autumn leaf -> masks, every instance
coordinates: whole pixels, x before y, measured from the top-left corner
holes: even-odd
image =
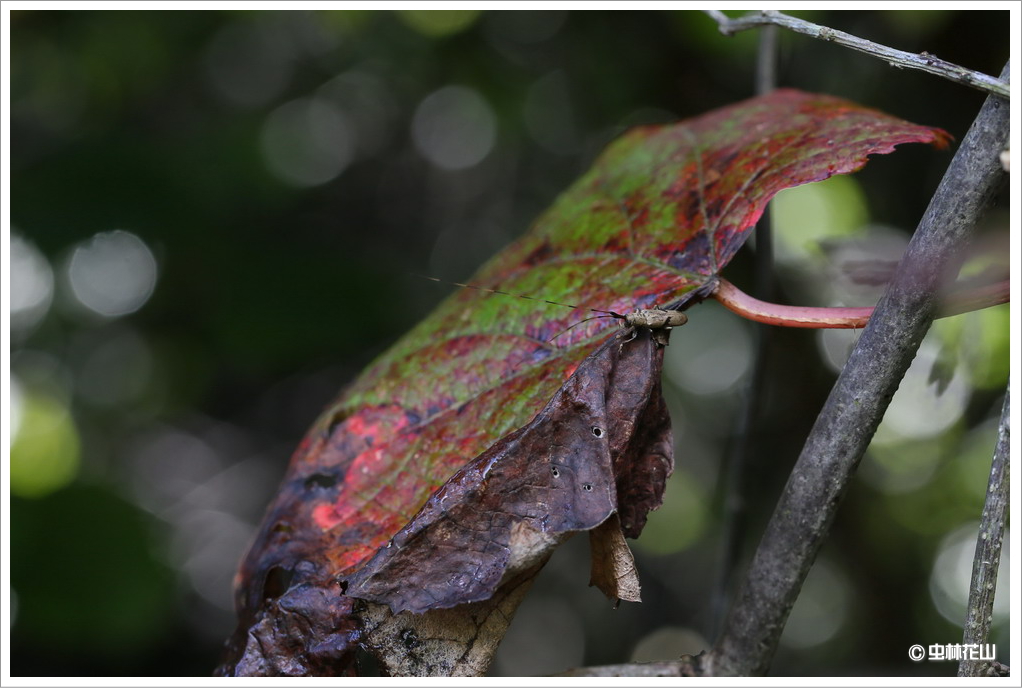
[[[586,359],[540,412],[526,425],[502,438],[452,476],[374,558],[347,579],[349,596],[387,604],[395,614],[408,610],[417,613],[490,598],[507,571],[528,567],[540,541],[597,527],[618,509],[615,464],[648,467],[638,484],[655,484],[656,499],[650,500],[630,530],[638,532],[650,506],[657,507],[669,472],[670,430],[665,406],[659,392],[662,350],[647,332],[612,338]],[[635,426],[657,428],[647,445],[623,457]],[[645,418],[647,404],[653,408],[653,418]]]
[[[501,439],[450,478],[391,541],[344,583],[346,595],[376,604],[358,610],[365,623],[364,642],[373,649],[389,674],[468,675],[484,673],[514,609],[493,613],[527,585],[559,544],[576,531],[590,530],[598,556],[594,557],[593,582],[611,596],[638,601],[638,583],[623,531],[638,534],[650,509],[658,507],[673,466],[670,420],[659,388],[664,346],[648,331],[621,331],[588,357],[531,422]],[[468,631],[453,648],[451,621]],[[418,641],[413,648],[406,641],[411,632]],[[458,615],[444,612],[461,605]]]
[[[283,483],[237,576],[238,629],[221,672],[231,674],[336,674],[353,672],[353,649],[372,622],[356,613],[354,598],[342,593],[341,581],[354,575],[407,525],[438,489],[476,458],[498,450],[547,406],[580,365],[618,329],[613,318],[595,319],[564,331],[581,319],[580,312],[534,301],[497,297],[465,288],[450,297],[377,360],[321,415],[294,454]],[[944,147],[950,138],[941,130],[915,125],[837,98],[782,90],[675,124],[635,128],[611,144],[590,169],[536,221],[527,234],[485,264],[470,281],[479,286],[620,313],[660,305],[684,309],[701,300],[748,235],[770,198],[782,189],[858,170],[871,154],[890,152],[896,144],[921,141]],[[649,506],[649,486],[632,480],[633,498],[621,497],[621,472],[618,479],[617,511],[626,535],[637,537]],[[509,618],[526,581],[501,597],[501,614]],[[492,606],[479,623],[494,618]]]

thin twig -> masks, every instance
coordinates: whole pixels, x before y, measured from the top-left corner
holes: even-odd
[[[778,28],[773,26],[763,27],[759,35],[759,42],[757,54],[755,87],[757,95],[764,95],[777,88],[777,66]]]
[[[805,579],[824,542],[855,470],[936,313],[938,288],[946,274],[957,274],[974,228],[1005,177],[997,156],[1006,146],[1009,133],[1009,105],[1003,98],[990,96],[962,142],[920,222],[888,288],[854,348],[809,435],[759,545],[721,636],[702,662],[707,674],[717,676],[764,675],[770,666],[786,622]],[[1007,64],[1002,75],[1007,78],[1010,72]]]
[[[1010,389],[1005,392],[997,443],[993,456],[985,502],[981,518],[974,559],[967,615],[964,628],[963,646],[982,645],[988,642],[1005,523],[1009,500]],[[964,659],[959,663],[958,676],[986,676],[991,663],[987,660]]]
[[[712,297],[733,312],[755,322],[788,327],[819,329],[862,329],[875,311],[875,307],[813,307],[789,306],[765,302],[744,293],[724,278],[720,277]],[[1006,303],[1010,297],[1010,280],[979,287],[960,289],[949,294],[939,306],[936,318],[947,317]]]
[[[898,50],[833,29],[802,20],[776,11],[755,11],[738,18],[731,18],[717,10],[708,10],[707,14],[717,22],[721,33],[728,36],[740,31],[763,26],[776,25],[815,38],[853,49],[884,60],[893,67],[919,70],[996,95],[1009,98],[1010,87],[1007,80],[1000,79],[953,64],[925,52],[918,54]]]

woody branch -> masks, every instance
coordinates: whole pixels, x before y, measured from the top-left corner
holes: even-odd
[[[740,31],[765,26],[779,26],[792,31],[859,51],[881,59],[894,67],[920,70],[992,94],[1009,98],[1010,86],[1006,79],[997,78],[956,65],[924,52],[919,54],[894,49],[847,33],[799,19],[776,11],[755,11],[738,18],[731,18],[717,10],[710,10],[705,13],[716,21],[722,34],[729,36]]]
[[[938,309],[937,294],[942,275],[957,273],[973,230],[1005,176],[997,156],[1007,143],[1009,130],[1008,101],[990,95],[967,134],[932,199],[885,294],[871,316],[812,429],[760,543],[721,636],[702,664],[708,675],[763,675],[770,665],[789,614],[811,566],[821,548],[854,472]],[[1002,76],[1007,79],[1010,69],[1006,64]]]

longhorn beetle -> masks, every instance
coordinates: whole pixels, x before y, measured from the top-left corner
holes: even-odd
[[[600,315],[591,316],[573,324],[553,337],[551,341],[573,327],[577,326],[595,318],[611,317],[621,321],[623,327],[650,329],[656,342],[662,346],[667,345],[671,329],[685,324],[689,320],[685,313],[675,310],[662,309],[655,307],[651,309],[638,309],[626,314],[620,314],[613,311],[585,307],[553,301],[523,294],[518,294],[471,284],[444,280],[424,275],[415,275],[427,280],[497,294],[521,298],[574,309],[591,311]]]

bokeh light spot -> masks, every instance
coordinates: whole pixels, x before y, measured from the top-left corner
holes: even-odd
[[[398,15],[405,24],[419,33],[432,38],[438,38],[452,35],[464,31],[473,25],[479,15],[479,10],[399,10]]]
[[[31,243],[12,232],[10,239],[10,306],[11,328],[15,330],[28,330],[41,321],[46,314],[52,301],[53,291],[53,272],[44,255]]]
[[[147,245],[135,235],[122,229],[96,234],[89,240],[78,245],[73,251],[67,270],[68,277],[74,295],[81,304],[98,314],[110,317],[122,316],[136,311],[144,305],[153,292],[157,277],[156,260]]]
[[[798,649],[806,649],[820,645],[832,639],[841,629],[848,617],[851,594],[850,585],[841,570],[825,559],[820,559],[814,565],[805,581],[785,626],[780,642],[787,647]]]
[[[89,402],[98,406],[115,407],[134,403],[142,399],[151,381],[153,366],[152,354],[146,342],[131,328],[115,332],[100,343],[88,348],[77,374],[76,392]]]
[[[575,124],[569,90],[569,83],[566,74],[560,70],[556,70],[538,79],[530,88],[523,106],[524,117],[530,136],[544,148],[558,154],[570,154],[576,152],[580,143],[579,133]]]
[[[419,105],[415,113],[412,125],[412,136],[416,147],[425,158],[438,167],[445,170],[459,170],[473,167],[482,161],[493,149],[496,137],[496,121],[493,111],[479,93],[472,89],[460,86],[446,86],[427,96]]]
[[[819,329],[815,335],[818,349],[826,366],[835,373],[839,373],[847,361],[855,344],[860,336],[862,331],[858,329]]]
[[[316,92],[316,97],[333,104],[344,114],[351,130],[356,156],[363,159],[374,157],[382,153],[391,142],[395,135],[401,111],[390,83],[369,71],[350,70],[335,77],[323,84]]]
[[[819,254],[819,245],[824,240],[853,234],[868,222],[868,211],[865,197],[857,181],[848,176],[838,175],[823,181],[799,186],[781,191],[772,202],[773,221],[777,238],[777,256],[780,261],[798,264]]]
[[[916,356],[898,388],[875,435],[882,442],[905,438],[921,439],[939,435],[959,420],[964,412],[969,399],[971,390],[964,376],[956,370],[942,393],[938,392],[937,385],[931,381],[932,372],[940,354],[940,345],[934,337],[928,336],[920,346]]]
[[[20,427],[24,397],[21,386],[16,376],[11,374],[9,384],[10,403],[9,414],[9,425],[10,436],[12,439],[16,437]]]
[[[933,479],[939,466],[942,455],[940,438],[932,438],[920,441],[910,440],[906,441],[882,435],[871,442],[866,458],[859,471],[863,478],[885,493],[893,495],[907,493],[924,487]]]
[[[694,656],[707,649],[711,646],[702,635],[690,628],[671,626],[665,626],[659,628],[640,639],[633,650],[630,658],[630,662],[646,662],[672,660],[683,654],[690,654]]]
[[[983,309],[951,318],[942,319],[934,323],[933,331],[942,339],[945,345],[960,351],[959,364],[967,375],[973,387],[984,389],[1001,389],[1006,385],[1010,368],[1011,352],[1010,307],[1006,304],[996,307]]]
[[[130,464],[134,474],[132,484],[135,501],[140,507],[162,516],[193,492],[197,487],[210,481],[223,469],[223,461],[214,448],[201,438],[191,433],[173,428],[158,428],[148,435],[139,439]]]
[[[752,342],[747,327],[743,322],[716,304],[708,303],[698,309],[698,323],[687,326],[682,336],[675,337],[665,353],[665,372],[673,382],[689,392],[700,395],[712,395],[727,392],[746,376],[751,364]]]
[[[295,51],[283,31],[269,23],[253,21],[235,21],[227,24],[217,32],[207,47],[205,57],[206,76],[214,92],[226,101],[244,107],[255,107],[268,102],[278,95],[289,83],[294,67]]]
[[[950,467],[955,475],[951,478],[957,490],[970,497],[973,504],[982,504],[987,493],[992,456],[995,449],[998,435],[1000,405],[992,407],[996,414],[970,429],[958,444],[953,445],[953,460]]]
[[[698,484],[693,477],[683,469],[677,467],[668,481],[662,506],[655,511],[651,512],[641,538],[635,541],[634,547],[653,554],[663,555],[681,551],[690,547],[702,536],[707,525],[708,511],[706,500],[706,488]]]
[[[269,169],[280,179],[295,186],[313,186],[325,183],[340,175],[351,162],[354,150],[353,137],[348,119],[333,103],[321,98],[301,98],[283,104],[269,115],[262,130],[262,150]]]
[[[956,529],[947,535],[940,544],[931,573],[929,590],[935,605],[942,616],[952,623],[960,625],[965,617],[971,582],[971,577],[979,524],[973,521]],[[1010,550],[1010,531],[1006,528],[1004,534],[996,584],[997,593],[994,600],[993,613],[993,622],[997,623],[1006,618],[1009,608]]]
[[[10,490],[12,494],[27,498],[40,498],[58,490],[73,481],[78,471],[80,446],[77,430],[67,408],[57,398],[28,390],[20,394],[18,431],[12,439],[10,455]]]
[[[226,611],[233,611],[232,580],[236,564],[244,555],[254,534],[254,528],[231,514],[222,511],[196,509],[183,512],[171,545],[171,557],[175,565],[186,572],[195,591],[210,603]]]

